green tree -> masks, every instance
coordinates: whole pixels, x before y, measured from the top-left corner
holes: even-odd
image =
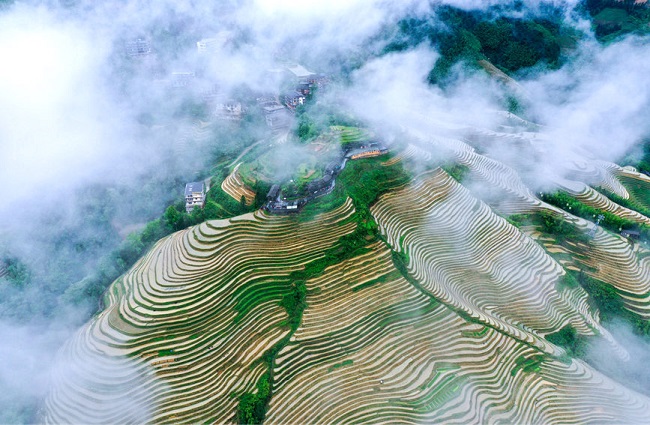
[[[188,224],[197,224],[201,223],[206,220],[205,219],[205,213],[203,208],[195,207],[192,211],[190,215],[190,223]]]
[[[182,213],[177,210],[175,206],[172,205],[167,208],[163,216],[166,224],[170,229],[175,231],[183,228],[183,220]]]
[[[512,33],[512,26],[505,20],[500,20],[495,22],[490,22],[484,21],[479,23],[474,29],[474,33],[486,52],[493,53],[497,51],[506,45]]]
[[[219,210],[218,206],[211,200],[207,200],[205,205],[204,210],[203,208],[205,219],[208,220],[217,219],[221,216],[219,214]]]
[[[502,65],[508,69],[508,70],[513,71],[532,66],[536,64],[539,58],[536,52],[528,46],[522,43],[516,41],[511,43],[504,49]]]

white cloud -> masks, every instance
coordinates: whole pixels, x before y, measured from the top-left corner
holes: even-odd
[[[0,137],[3,153],[0,157],[0,195],[6,205],[19,200],[38,185],[55,183],[57,179],[66,180],[91,172],[107,156],[109,146],[106,139],[114,122],[105,106],[97,79],[102,62],[106,54],[105,46],[86,31],[69,24],[58,22],[48,11],[20,9],[16,13],[0,16],[0,55],[3,59],[3,65],[0,69]]]
[[[650,72],[650,47],[639,40],[629,39],[604,47],[588,41],[581,46],[576,60],[557,71],[544,73],[533,79],[523,83],[530,94],[533,112],[548,126],[553,145],[551,149],[556,154],[567,154],[572,150],[579,149],[590,152],[604,159],[616,161],[635,144],[650,133],[650,123],[644,118],[650,105],[650,83],[647,77]]]

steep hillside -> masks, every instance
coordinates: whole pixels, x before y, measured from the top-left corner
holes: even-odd
[[[270,216],[261,213],[247,215],[228,221],[212,221],[174,234],[162,240],[122,278],[115,282],[107,295],[109,306],[66,346],[61,355],[64,362],[75,363],[75,359],[106,357],[106,367],[99,367],[93,362],[79,361],[79,368],[62,375],[47,404],[46,422],[106,423],[139,421],[143,410],[151,406],[151,421],[234,421],[238,402],[237,396],[252,390],[266,367],[258,360],[289,333],[287,310],[278,304],[292,291],[291,273],[318,258],[341,236],[353,230],[355,226],[348,219],[354,208],[349,203],[306,224],[297,223],[294,218]],[[113,402],[116,392],[129,387],[138,375],[139,399],[134,399],[131,410]],[[77,403],[93,399],[94,409]]]
[[[650,314],[650,256],[644,234],[647,177],[596,159],[568,165],[570,173],[548,177],[572,204],[555,205],[557,196],[541,196],[526,183],[516,165],[482,154],[459,137],[412,138],[391,156],[352,161],[338,177],[335,190],[294,216],[276,216],[260,211],[226,220],[208,221],[162,239],[132,269],[113,284],[106,295],[106,309],[75,335],[58,356],[70,367],[59,369],[42,418],[49,423],[74,422],[339,423],[384,421],[406,423],[521,423],[644,422],[650,409],[650,399],[582,361],[574,347],[560,344],[557,335],[570,329],[576,339],[601,339],[621,365],[630,361],[630,354],[602,324],[604,293],[609,295],[621,314],[643,325]],[[519,146],[527,136],[483,132],[481,139]],[[611,222],[640,227],[640,240],[624,238]],[[244,196],[235,171],[223,185]],[[583,211],[598,211],[606,218],[597,225]],[[405,169],[420,171],[404,185]]]

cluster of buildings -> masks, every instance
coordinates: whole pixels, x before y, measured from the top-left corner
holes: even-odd
[[[313,93],[315,89],[325,87],[329,82],[328,77],[324,74],[311,72],[301,65],[295,64],[284,67],[287,73],[295,85],[294,90],[284,94],[282,96],[284,103],[289,109],[293,110],[300,105],[304,104],[306,98]]]
[[[256,96],[258,113],[262,114],[268,127],[273,130],[291,127],[293,114],[298,107],[305,104],[307,98],[312,95],[315,89],[324,87],[330,82],[326,75],[313,72],[299,64],[289,64],[267,70],[265,77],[269,87],[292,87],[290,91],[270,94],[260,94]],[[247,99],[236,99],[227,91],[214,86],[206,89],[200,86],[207,84],[191,70],[178,70],[170,73],[164,70],[162,64],[158,64],[158,70],[154,73],[159,76],[153,81],[157,84],[175,89],[181,89],[188,88],[201,95],[210,114],[217,119],[231,121],[240,121],[247,111],[241,102]],[[213,37],[202,39],[196,42],[196,47],[199,54],[204,56],[230,50],[234,45],[234,37],[230,31],[221,31]],[[126,40],[125,45],[126,54],[133,58],[151,57],[145,62],[156,68],[151,42],[143,37]]]
[[[241,102],[234,99],[216,85],[202,92],[202,100],[211,112],[214,117],[221,120],[232,121],[238,121],[242,119],[245,111]]]
[[[270,86],[292,87],[292,90],[278,94],[276,93],[258,94],[255,99],[259,112],[263,115],[266,125],[272,130],[289,128],[292,124],[295,111],[318,89],[325,87],[330,82],[326,75],[312,72],[300,64],[291,64],[268,70]],[[273,185],[267,196],[266,209],[276,213],[298,212],[306,203],[315,198],[329,193],[333,190],[336,177],[348,159],[355,159],[387,153],[387,148],[371,145],[355,147],[355,151],[345,152],[339,161],[328,164],[322,178],[311,181],[305,186],[303,196],[298,199],[287,200],[283,197],[280,185]],[[246,112],[241,101],[233,99],[229,93],[215,84],[201,91],[200,86],[203,82],[191,71],[176,71],[165,74],[168,76],[155,82],[176,89],[192,88],[200,97],[204,104],[215,118],[230,121],[240,121]],[[215,53],[233,45],[233,38],[229,32],[222,32],[211,38],[206,38],[195,42],[199,54]],[[189,182],[185,188],[185,205],[187,213],[191,213],[196,207],[203,208],[206,201],[206,188],[204,182]],[[129,57],[140,58],[152,55],[152,47],[150,41],[144,38],[136,38],[125,42],[126,53]]]
[[[262,95],[257,100],[259,106],[264,114],[266,123],[269,128],[274,129],[286,128],[290,126],[292,122],[292,117],[298,107],[305,104],[307,97],[313,93],[316,88],[321,88],[329,83],[329,79],[323,74],[319,74],[311,72],[301,65],[289,65],[279,69],[269,70],[270,73],[276,75],[277,79],[288,80],[294,86],[294,90],[282,94],[278,96],[271,94]]]

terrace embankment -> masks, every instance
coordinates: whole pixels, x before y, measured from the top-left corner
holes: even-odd
[[[562,362],[537,348],[514,338],[496,328],[469,321],[409,282],[395,268],[391,252],[384,243],[371,245],[370,251],[328,268],[322,275],[307,282],[307,305],[302,322],[290,342],[277,356],[274,392],[265,423],[274,424],[303,423],[373,423],[384,420],[396,423],[483,423],[500,421],[514,423],[560,423],[588,421],[594,408],[603,416],[614,417],[642,418],[649,400],[624,388],[577,361]]]
[[[605,376],[559,347],[550,335],[569,328],[580,338],[603,335],[624,362],[627,354],[601,325],[599,311],[584,288],[568,278],[579,272],[610,285],[628,310],[642,318],[649,316],[650,255],[645,247],[536,197],[512,167],[481,154],[462,141],[441,138],[409,145],[395,157],[354,160],[339,176],[335,190],[320,198],[328,213],[312,202],[296,216],[277,216],[260,211],[226,220],[210,221],[163,238],[106,292],[106,309],[80,330],[59,355],[69,367],[57,369],[43,417],[45,423],[117,422],[222,423],[253,421],[272,424],[317,423],[580,423],[594,421],[640,423],[647,421],[650,399]],[[578,165],[574,174],[632,202],[643,204],[646,177],[605,164]],[[572,195],[585,205],[643,225],[648,216],[619,204],[592,188],[584,186]],[[464,172],[450,175],[433,163],[441,150]],[[565,229],[571,237],[544,233],[539,218]],[[413,179],[401,166],[416,161],[425,172]],[[532,221],[517,225],[511,214],[530,217]],[[471,185],[492,190],[485,198]],[[225,186],[237,187],[235,173]]]
[[[238,170],[242,163],[238,163],[231,173],[224,180],[221,185],[223,191],[238,201],[243,197],[246,205],[250,206],[253,204],[256,195],[254,191],[244,183]]]
[[[46,401],[45,423],[80,423],[141,422],[142,405],[151,411],[148,422],[225,422],[234,420],[238,403],[237,396],[253,390],[256,382],[266,369],[258,360],[266,351],[290,332],[287,313],[279,303],[291,289],[290,273],[317,259],[342,236],[354,230],[355,224],[348,219],[354,211],[350,201],[339,207],[305,224],[290,217],[278,217],[259,212],[226,220],[210,221],[174,234],[160,241],[125,275],[113,284],[107,294],[107,308],[76,334],[60,355],[63,362],[75,365],[56,379],[55,387]],[[130,387],[142,397],[130,412],[112,404],[116,391]],[[88,358],[103,358],[101,368]],[[93,400],[94,408],[88,409],[87,400]]]
[[[408,271],[432,296],[464,312],[469,316],[538,347],[553,352],[553,348],[541,336],[570,324],[584,333],[591,334],[598,323],[589,312],[586,293],[579,288],[558,291],[555,287],[564,273],[562,267],[531,239],[497,215],[485,204],[473,197],[469,192],[441,169],[421,175],[410,187],[384,195],[371,210],[391,247],[408,258]]]

